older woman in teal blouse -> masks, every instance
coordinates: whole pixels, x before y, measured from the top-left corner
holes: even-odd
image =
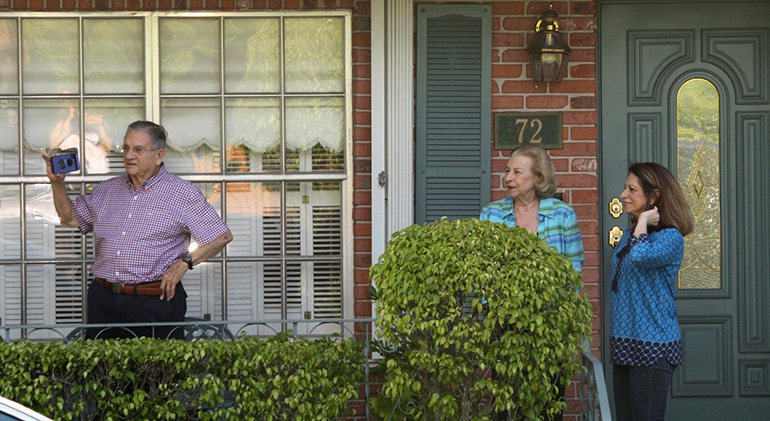
[[[487,204],[481,211],[480,219],[524,228],[546,241],[548,245],[560,253],[570,258],[574,269],[582,274],[582,265],[585,260],[581,235],[575,212],[571,206],[553,197],[556,192],[555,173],[553,163],[545,150],[535,146],[527,145],[514,150],[506,166],[503,183],[509,193],[507,198]],[[558,378],[553,380],[559,387],[556,399],[562,400],[566,389]],[[540,417],[551,420],[561,419],[561,413],[551,418],[544,413]],[[506,414],[498,414],[504,419]]]
[[[575,212],[571,206],[552,196],[556,193],[555,173],[554,166],[546,151],[538,147],[529,145],[515,149],[506,166],[503,183],[509,193],[507,198],[487,204],[481,211],[480,219],[524,228],[536,234],[560,253],[570,258],[575,269],[582,274],[582,265],[585,260],[581,235]]]

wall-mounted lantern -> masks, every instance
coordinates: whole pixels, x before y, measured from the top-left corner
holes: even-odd
[[[549,8],[535,24],[535,35],[530,46],[526,49],[529,53],[531,74],[534,81],[541,82],[560,82],[568,70],[569,55],[571,50],[563,36],[559,31],[557,19],[559,14],[553,10],[552,2]]]

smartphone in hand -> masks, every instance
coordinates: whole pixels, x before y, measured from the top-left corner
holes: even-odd
[[[52,157],[51,158],[52,172],[55,174],[67,173],[77,171],[80,169],[80,163],[78,153],[75,149],[75,151],[65,151]]]

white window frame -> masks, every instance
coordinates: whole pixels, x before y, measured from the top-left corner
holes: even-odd
[[[159,20],[164,17],[183,18],[216,18],[239,17],[251,18],[270,17],[342,17],[344,21],[345,76],[344,89],[345,135],[344,172],[337,174],[329,173],[313,174],[309,173],[295,174],[287,172],[280,174],[270,174],[252,173],[234,176],[224,172],[220,174],[183,174],[183,178],[192,182],[213,183],[224,181],[263,182],[297,182],[332,181],[341,183],[342,259],[342,316],[346,319],[354,318],[353,269],[354,243],[353,228],[353,132],[352,45],[351,11],[340,10],[321,11],[232,12],[20,12],[7,12],[0,17],[6,19],[27,18],[94,18],[105,17],[116,18],[127,17],[144,19],[145,61],[145,118],[154,121],[160,121],[161,98],[160,91],[159,34]],[[23,186],[33,184],[48,183],[47,177],[36,175],[22,175],[16,176],[0,175],[0,184]],[[106,175],[71,175],[67,181],[74,183],[96,183],[111,177]],[[23,251],[19,262],[23,268],[28,264],[53,264],[55,260],[49,259],[29,261]],[[227,283],[227,256],[223,251],[222,264],[223,293]],[[19,113],[23,113],[23,96],[20,88],[16,95],[0,95],[0,97],[19,99]],[[222,293],[222,314],[226,316],[226,294]],[[26,270],[21,270],[22,287],[26,288]],[[22,239],[25,239],[24,219],[22,219]],[[20,170],[23,174],[24,160],[20,158]],[[226,211],[224,194],[222,212]],[[83,256],[86,261],[92,260],[92,256]],[[26,294],[22,293],[22,299],[26,300]],[[27,304],[22,303],[22,311]],[[54,319],[55,315],[51,313],[50,318]],[[6,306],[3,298],[2,308]]]

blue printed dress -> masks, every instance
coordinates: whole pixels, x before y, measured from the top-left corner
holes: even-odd
[[[611,314],[611,339],[610,344],[611,362],[616,365],[647,367],[653,364],[661,358],[665,358],[674,366],[681,365],[681,335],[674,296],[678,273],[683,259],[684,247],[683,237],[677,229],[667,228],[648,234],[623,236],[615,251],[612,261]]]

